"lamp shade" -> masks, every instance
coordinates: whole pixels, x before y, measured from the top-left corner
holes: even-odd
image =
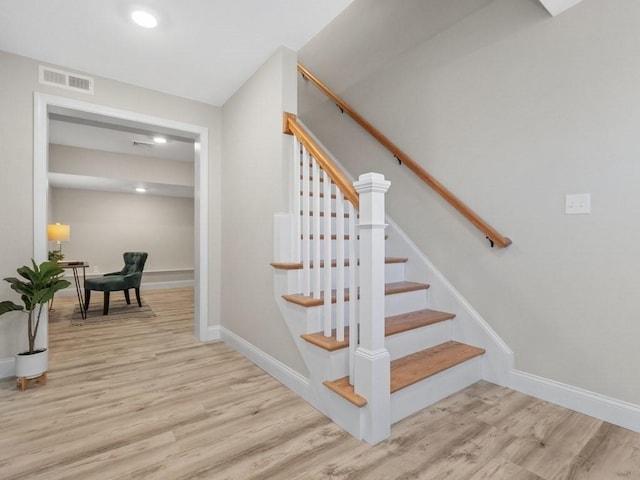
[[[49,224],[47,229],[48,237],[48,241],[58,241],[56,242],[64,241],[68,241],[70,237],[70,225],[64,225],[57,223],[55,224]]]

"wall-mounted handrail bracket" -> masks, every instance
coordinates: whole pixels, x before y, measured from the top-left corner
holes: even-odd
[[[494,241],[490,238],[487,236],[488,237],[484,237],[490,242],[490,247],[493,248],[494,246]]]
[[[398,162],[399,165],[402,165],[402,160],[396,155],[394,155],[394,157]]]
[[[298,64],[298,71],[333,101],[340,109],[342,113],[346,113],[380,143],[391,152],[401,165],[403,164],[413,172],[478,229],[485,234],[491,243],[491,247],[496,246],[503,249],[512,243],[510,239],[502,235],[485,221],[431,175],[392,142],[384,135],[332,91],[303,66]]]

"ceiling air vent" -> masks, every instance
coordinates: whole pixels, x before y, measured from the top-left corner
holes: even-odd
[[[94,82],[91,77],[84,76],[40,65],[39,68],[39,80],[41,84],[56,86],[70,90],[93,94],[94,92],[93,88]]]

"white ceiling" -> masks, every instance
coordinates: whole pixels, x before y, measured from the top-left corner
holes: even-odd
[[[55,108],[49,115],[49,143],[129,155],[129,161],[135,161],[136,157],[149,157],[175,161],[194,162],[194,140],[186,137],[184,132],[141,123],[126,121],[89,113],[69,110],[62,108]],[[180,185],[143,182],[132,179],[111,178],[49,172],[48,178],[50,186],[54,188],[76,189],[106,192],[132,194],[136,187],[145,187],[147,195],[193,198],[194,194],[193,187]],[[167,144],[155,144],[152,139],[156,135],[161,135],[167,139]],[[134,146],[133,141],[142,142],[151,146]]]
[[[342,11],[353,0],[183,0],[179,2],[174,0],[0,0],[0,49],[94,76],[100,76],[215,105],[222,105],[281,44],[296,51]],[[180,132],[164,131],[149,125],[134,124],[61,110],[54,112],[50,119],[50,143],[105,151],[193,162],[193,139],[181,137]],[[139,183],[112,179],[50,173],[50,186],[116,192],[131,192]],[[129,15],[134,8],[144,7],[158,15],[160,25],[151,31],[130,22]],[[148,195],[193,196],[193,188],[147,183]],[[148,142],[155,133],[163,133],[169,140],[168,144],[149,147],[134,147],[133,141]]]
[[[167,144],[158,144],[153,142],[153,137],[156,132],[150,130],[146,132],[142,129],[130,129],[117,124],[107,127],[96,124],[77,123],[73,117],[53,117],[49,123],[49,142],[55,144],[102,151],[132,155],[159,158],[167,160],[194,162],[194,145],[193,140],[173,137],[166,134],[162,135],[167,139]],[[133,143],[138,141],[139,145]]]
[[[93,75],[97,75],[215,105],[222,105],[281,44],[297,51],[347,6],[352,0],[112,0],[0,0],[0,49]],[[129,20],[129,12],[136,6],[144,6],[157,13],[160,25],[154,29],[142,29]]]

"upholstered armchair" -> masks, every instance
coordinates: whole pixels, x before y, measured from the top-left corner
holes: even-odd
[[[129,289],[135,289],[136,298],[139,307],[142,307],[140,296],[140,285],[144,267],[148,254],[145,252],[125,252],[123,255],[125,266],[121,271],[117,272],[108,273],[101,277],[86,279],[84,283],[85,293],[85,311],[89,307],[91,291],[100,291],[104,292],[104,298],[103,315],[108,315],[109,308],[110,292],[115,291],[123,291],[128,305],[130,302]]]

